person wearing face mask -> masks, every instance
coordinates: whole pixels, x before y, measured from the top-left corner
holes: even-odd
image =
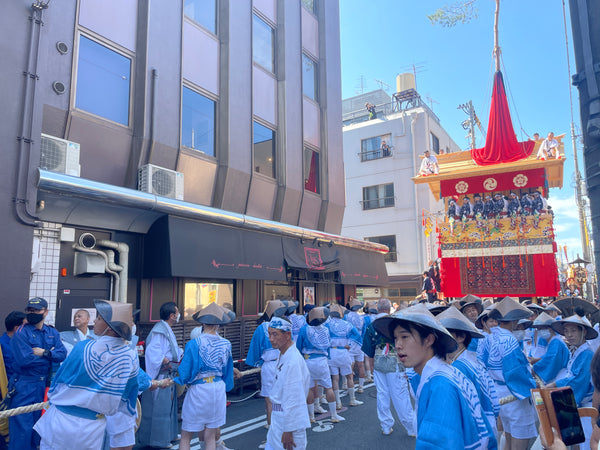
[[[531,316],[531,311],[510,297],[505,297],[490,310],[489,317],[498,321],[498,326],[491,328],[491,335],[489,339],[488,356],[484,362],[491,377],[495,381],[497,395],[500,399],[513,395],[517,399],[500,406],[500,417],[505,434],[506,448],[517,450],[526,450],[530,438],[535,438],[538,434],[535,421],[536,413],[530,397],[530,389],[537,387],[529,368],[529,364],[513,332],[517,328],[519,320],[526,319]]]
[[[545,386],[547,388],[568,386],[572,388],[578,408],[592,406],[593,386],[591,376],[591,363],[593,356],[593,352],[588,344],[587,340],[595,339],[598,335],[586,318],[574,315],[567,318],[554,322],[551,326],[554,331],[565,337],[567,343],[571,348],[572,353],[568,362],[566,375],[557,379],[556,381]],[[592,432],[592,425],[590,417],[582,417],[581,421],[586,439],[586,444],[581,448],[589,448],[589,443]]]
[[[44,400],[45,388],[50,385],[53,363],[60,363],[66,358],[67,352],[61,340],[57,330],[44,324],[44,320],[48,314],[48,304],[45,299],[37,297],[29,300],[26,309],[27,322],[17,329],[11,341],[14,374],[9,383],[9,391],[13,386],[16,390],[9,407],[14,408],[38,403]],[[41,411],[35,411],[30,413],[22,414],[9,418],[10,437],[9,450],[20,450],[37,449],[40,442],[40,435],[32,429],[34,425],[41,415]]]
[[[177,407],[177,396],[174,384],[167,388],[154,391],[147,391],[142,394],[141,402],[142,410],[142,418],[137,434],[140,446],[167,447],[178,438]],[[180,315],[177,305],[173,302],[167,302],[160,307],[160,315],[161,321],[154,326],[146,339],[146,347],[145,356],[146,372],[151,379],[161,380],[174,377],[177,366],[183,355],[183,349],[179,347],[172,328],[179,321]]]
[[[569,361],[570,355],[568,348],[561,336],[556,334],[550,326],[557,321],[543,311],[535,320],[532,327],[537,330],[537,335],[548,343],[546,353],[540,358],[529,357],[528,360],[533,366],[534,371],[544,383],[551,383],[558,379],[566,375],[566,368]]]

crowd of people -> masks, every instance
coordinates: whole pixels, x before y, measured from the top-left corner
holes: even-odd
[[[446,215],[451,223],[459,221],[465,224],[469,221],[475,220],[479,229],[491,226],[496,227],[499,219],[510,218],[512,228],[517,227],[517,218],[521,218],[518,226],[523,227],[527,224],[527,218],[532,216],[534,227],[538,227],[540,216],[547,214],[553,216],[552,208],[537,189],[532,192],[524,192],[521,198],[513,191],[507,197],[501,193],[487,194],[484,200],[478,192],[473,195],[473,202],[469,196],[463,196],[462,205],[458,204],[458,196],[449,197]]]
[[[392,407],[408,435],[415,437],[416,448],[473,449],[495,449],[504,441],[504,449],[526,449],[538,435],[538,422],[530,391],[536,387],[572,387],[578,407],[598,406],[600,395],[594,395],[594,387],[600,385],[600,357],[592,358],[600,343],[598,333],[581,311],[564,319],[556,306],[524,305],[509,296],[494,302],[471,295],[449,303],[423,302],[393,311],[389,299],[366,303],[351,297],[345,305],[304,305],[302,314],[293,300],[269,300],[254,333],[246,359],[248,366],[260,367],[261,395],[265,398],[268,432],[261,449],[306,449],[306,431],[321,413],[333,424],[343,422],[341,390],[346,390],[349,407],[361,407],[366,382],[374,381],[377,392],[377,413],[382,435],[392,435],[395,422]],[[92,332],[88,329],[89,311],[81,310],[75,314],[75,330],[61,333],[43,323],[49,308],[44,298],[33,298],[27,302],[26,313],[13,312],[5,319],[7,332],[0,340],[9,382],[10,408],[43,402],[46,388],[50,406],[40,418],[41,410],[10,417],[10,449],[131,449],[136,441],[137,400],[141,393],[141,420],[137,435],[139,445],[166,448],[179,438],[182,450],[188,450],[196,432],[206,449],[227,449],[219,434],[226,418],[226,393],[243,374],[233,366],[231,343],[219,335],[219,327],[233,322],[235,313],[213,302],[192,316],[201,326],[194,329],[184,351],[179,345],[171,327],[180,320],[177,305],[170,301],[160,307],[161,322],[157,322],[146,339],[146,371],[139,367],[131,304],[95,300],[96,316]],[[586,442],[582,448],[596,448],[600,431],[587,416],[582,419]],[[186,390],[181,415],[181,436],[177,424],[177,388]]]

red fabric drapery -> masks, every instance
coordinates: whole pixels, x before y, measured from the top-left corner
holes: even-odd
[[[494,84],[485,147],[471,150],[471,156],[477,165],[490,165],[511,162],[526,158],[532,153],[535,143],[534,141],[518,142],[514,131],[504,87],[502,74],[499,70],[494,77]]]

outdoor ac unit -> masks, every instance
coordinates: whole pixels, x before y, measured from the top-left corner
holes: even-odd
[[[52,136],[41,134],[41,149],[40,168],[46,170],[62,173],[73,176],[80,177],[80,144],[62,139]]]
[[[141,167],[138,171],[138,189],[142,191],[154,194],[160,196],[167,197],[179,200],[183,200],[184,186],[184,178],[183,173],[178,172],[150,164]]]

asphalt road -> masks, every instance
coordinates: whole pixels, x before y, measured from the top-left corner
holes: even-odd
[[[415,449],[415,439],[408,436],[405,429],[396,418],[396,422],[393,433],[387,437],[382,434],[376,411],[376,390],[374,384],[367,384],[364,394],[357,394],[357,399],[363,401],[363,405],[350,408],[346,406],[339,413],[347,420],[333,425],[328,419],[328,414],[317,415],[317,423],[313,424],[312,429],[307,429],[308,449],[375,449],[379,450],[394,449]],[[221,435],[229,449],[256,449],[266,438],[267,433],[264,400],[257,395],[246,400],[242,400],[252,395],[251,390],[236,397],[230,397],[231,404],[227,409],[227,423],[221,430]],[[192,442],[192,450],[198,450],[202,448],[196,437]],[[347,405],[349,401],[348,396],[342,396],[342,404]],[[180,447],[176,444],[172,449],[176,450]]]

